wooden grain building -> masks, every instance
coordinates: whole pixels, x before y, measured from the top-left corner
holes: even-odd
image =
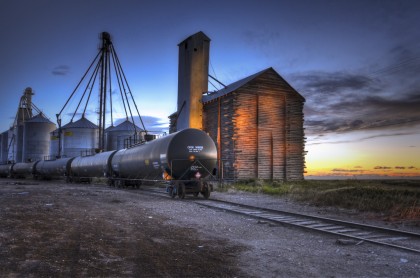
[[[235,82],[216,92],[206,92],[206,87],[198,88],[189,92],[178,92],[178,111],[170,115],[170,133],[181,129],[176,125],[180,113],[186,113],[179,104],[189,100],[185,96],[189,94],[194,95],[201,94],[201,100],[189,103],[189,107],[198,107],[201,112],[195,115],[202,123],[202,129],[210,135],[217,145],[219,162],[218,167],[220,177],[226,181],[231,181],[253,179],[278,180],[300,180],[304,179],[305,159],[305,140],[303,124],[304,119],[303,110],[305,99],[272,68],[268,68],[255,74]],[[200,82],[208,78],[208,58],[203,59],[201,55],[208,55],[208,37],[199,32],[181,43],[180,50],[189,51],[185,45],[194,43],[194,51],[189,57],[193,59],[196,52],[200,53],[199,57],[207,69],[205,78],[200,74],[199,78]],[[191,70],[188,72],[192,81],[196,76],[196,71]],[[198,38],[204,38],[206,44],[200,43]],[[189,61],[190,65],[197,63]]]
[[[303,125],[303,107],[305,99],[295,90],[272,68],[264,70],[234,83],[221,90],[203,96],[203,128],[217,143],[220,161],[219,170],[223,178],[227,180],[261,179],[274,180],[302,180],[305,166],[304,159],[304,149],[305,141]]]

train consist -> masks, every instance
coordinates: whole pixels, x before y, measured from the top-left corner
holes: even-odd
[[[214,142],[204,131],[189,128],[142,144],[119,150],[102,152],[89,156],[80,156],[60,158],[53,160],[40,160],[32,162],[23,162],[0,165],[0,177],[46,179],[65,178],[67,182],[91,182],[93,178],[105,178],[110,186],[132,186],[139,187],[144,181],[170,180],[167,190],[172,197],[178,196],[183,199],[187,193],[196,196],[200,193],[207,199],[212,189],[207,179],[216,174],[217,150]]]

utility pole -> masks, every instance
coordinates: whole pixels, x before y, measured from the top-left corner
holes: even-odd
[[[111,41],[110,34],[106,32],[102,32],[101,36],[102,40],[101,68],[100,73],[100,80],[99,105],[99,146],[99,151],[103,151],[105,148],[105,129],[106,107],[106,100],[107,90],[108,74],[110,59],[110,51]]]

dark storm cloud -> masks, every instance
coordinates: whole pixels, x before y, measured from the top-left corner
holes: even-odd
[[[70,67],[65,65],[61,65],[56,67],[52,70],[52,74],[55,75],[63,76],[68,74],[70,68],[68,68]]]
[[[320,93],[325,96],[325,93],[334,93],[341,92],[344,90],[352,90],[373,89],[374,80],[366,76],[346,73],[342,72],[335,72],[331,73],[323,72],[313,72],[309,73],[296,75],[292,77],[299,83],[303,83],[304,89],[306,91]]]
[[[361,142],[361,141],[365,141],[370,139],[386,137],[403,136],[416,134],[420,133],[419,132],[415,130],[411,132],[393,132],[383,133],[375,135],[363,137],[356,140],[352,139],[353,140],[347,140],[327,141],[323,141],[321,142],[317,140],[322,139],[322,136],[317,136],[311,140],[311,143],[307,143],[307,145],[318,145],[326,143],[331,144],[335,144],[352,143],[356,141]]]
[[[339,73],[308,73],[294,76],[298,91],[306,98],[305,111],[305,124],[308,135],[332,132],[348,132],[356,130],[379,129],[387,129],[390,127],[413,127],[420,124],[420,82],[417,87],[416,83],[408,88],[392,89],[399,91],[388,92],[386,86],[376,79],[369,78],[362,75],[358,75]]]

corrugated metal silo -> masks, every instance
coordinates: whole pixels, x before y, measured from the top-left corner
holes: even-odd
[[[107,151],[112,150],[107,146],[109,146],[112,140],[110,137],[110,136],[109,132],[115,128],[116,127],[112,125],[105,129],[105,151]]]
[[[8,156],[8,161],[15,162],[16,162],[16,157],[15,153],[16,147],[16,131],[15,133],[16,128],[11,127],[8,131],[8,153],[7,158]]]
[[[49,155],[50,141],[50,132],[57,128],[56,127],[55,124],[48,119],[41,113],[24,122],[23,137],[23,145],[22,158],[23,162],[40,160]]]
[[[81,119],[75,122],[71,122],[62,127],[62,135],[61,133],[63,151],[63,155],[69,157],[80,156],[84,152],[94,151],[94,149],[98,148],[99,130],[98,126],[86,119],[87,118],[82,117]]]
[[[22,162],[23,146],[23,139],[24,123],[17,125],[15,129],[16,135],[16,156],[15,158],[16,162]]]
[[[60,142],[59,137],[59,133],[58,128],[50,133],[50,147],[49,152],[50,158],[55,158],[58,156],[59,150],[59,144]]]
[[[9,145],[8,133],[10,132],[6,131],[0,134],[1,138],[1,158],[0,163],[6,163],[8,160],[8,143]]]
[[[127,120],[114,127],[107,129],[106,134],[107,142],[106,146],[106,150],[110,151],[111,150],[118,150],[122,149],[126,147],[125,142],[130,141],[132,144],[137,143],[141,140],[144,140],[144,131],[140,128],[138,126],[134,126],[133,123]]]

